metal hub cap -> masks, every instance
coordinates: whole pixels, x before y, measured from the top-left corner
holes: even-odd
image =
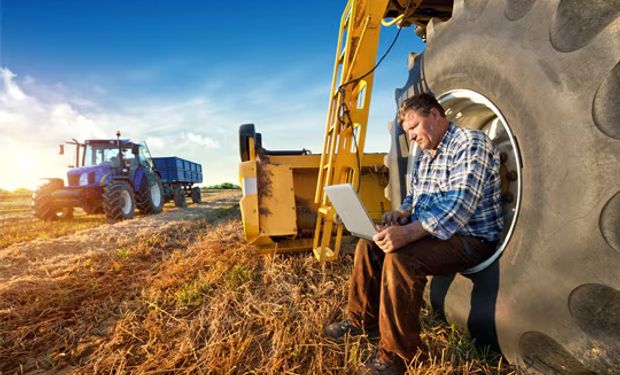
[[[155,184],[150,188],[151,200],[151,201],[155,207],[159,207],[161,203],[161,191],[158,183],[156,181]]]
[[[496,260],[504,250],[514,230],[521,203],[522,180],[521,161],[517,144],[508,124],[498,108],[487,98],[476,92],[464,89],[448,91],[437,98],[446,111],[446,115],[449,120],[463,127],[473,129],[479,129],[488,135],[500,153],[501,163],[500,172],[501,178],[502,204],[504,216],[504,228],[499,241],[499,245],[495,253],[488,259],[476,266],[462,272],[464,274],[468,274],[482,271]]]
[[[131,211],[132,205],[131,197],[128,191],[126,190],[125,190],[121,192],[121,198],[123,203],[122,207],[122,211],[124,215],[129,215]]]

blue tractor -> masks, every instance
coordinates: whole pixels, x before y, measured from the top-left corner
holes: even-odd
[[[120,220],[133,218],[136,207],[143,213],[152,214],[161,213],[164,204],[162,183],[154,165],[153,160],[145,143],[137,143],[120,139],[120,132],[117,132],[117,139],[99,140],[87,140],[81,143],[76,140],[67,143],[75,145],[75,166],[71,166],[67,174],[68,185],[64,187],[64,180],[57,178],[47,178],[48,182],[39,187],[33,195],[34,216],[43,220],[56,220],[63,217],[68,218],[72,217],[74,207],[81,207],[87,214],[104,213],[109,219]],[[64,154],[64,145],[60,145],[60,154]]]

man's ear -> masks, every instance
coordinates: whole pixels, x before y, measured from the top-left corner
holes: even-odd
[[[439,115],[439,113],[437,109],[433,107],[431,107],[429,112],[429,116],[433,117],[435,120]]]

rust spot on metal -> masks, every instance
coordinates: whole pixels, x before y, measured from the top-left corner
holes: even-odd
[[[349,51],[348,58],[349,65],[352,64],[352,61],[359,44],[359,37],[352,37],[350,41]]]
[[[269,164],[269,158],[260,151],[260,150],[256,153],[258,154],[257,173],[257,188],[259,208],[259,215],[263,216],[267,216],[273,214],[263,203],[265,198],[272,196],[272,179],[273,173],[264,167]]]
[[[273,173],[266,168],[265,167],[267,163],[261,160],[257,165],[257,181],[258,185],[257,186],[259,199],[272,196],[272,181]]]

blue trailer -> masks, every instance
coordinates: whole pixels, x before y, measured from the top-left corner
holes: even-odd
[[[200,164],[177,157],[155,157],[153,160],[155,164],[155,168],[159,175],[163,186],[163,195],[165,203],[174,200],[176,207],[186,207],[186,197],[190,197],[195,204],[201,202],[201,195],[200,188],[192,185],[203,182],[202,168]]]

